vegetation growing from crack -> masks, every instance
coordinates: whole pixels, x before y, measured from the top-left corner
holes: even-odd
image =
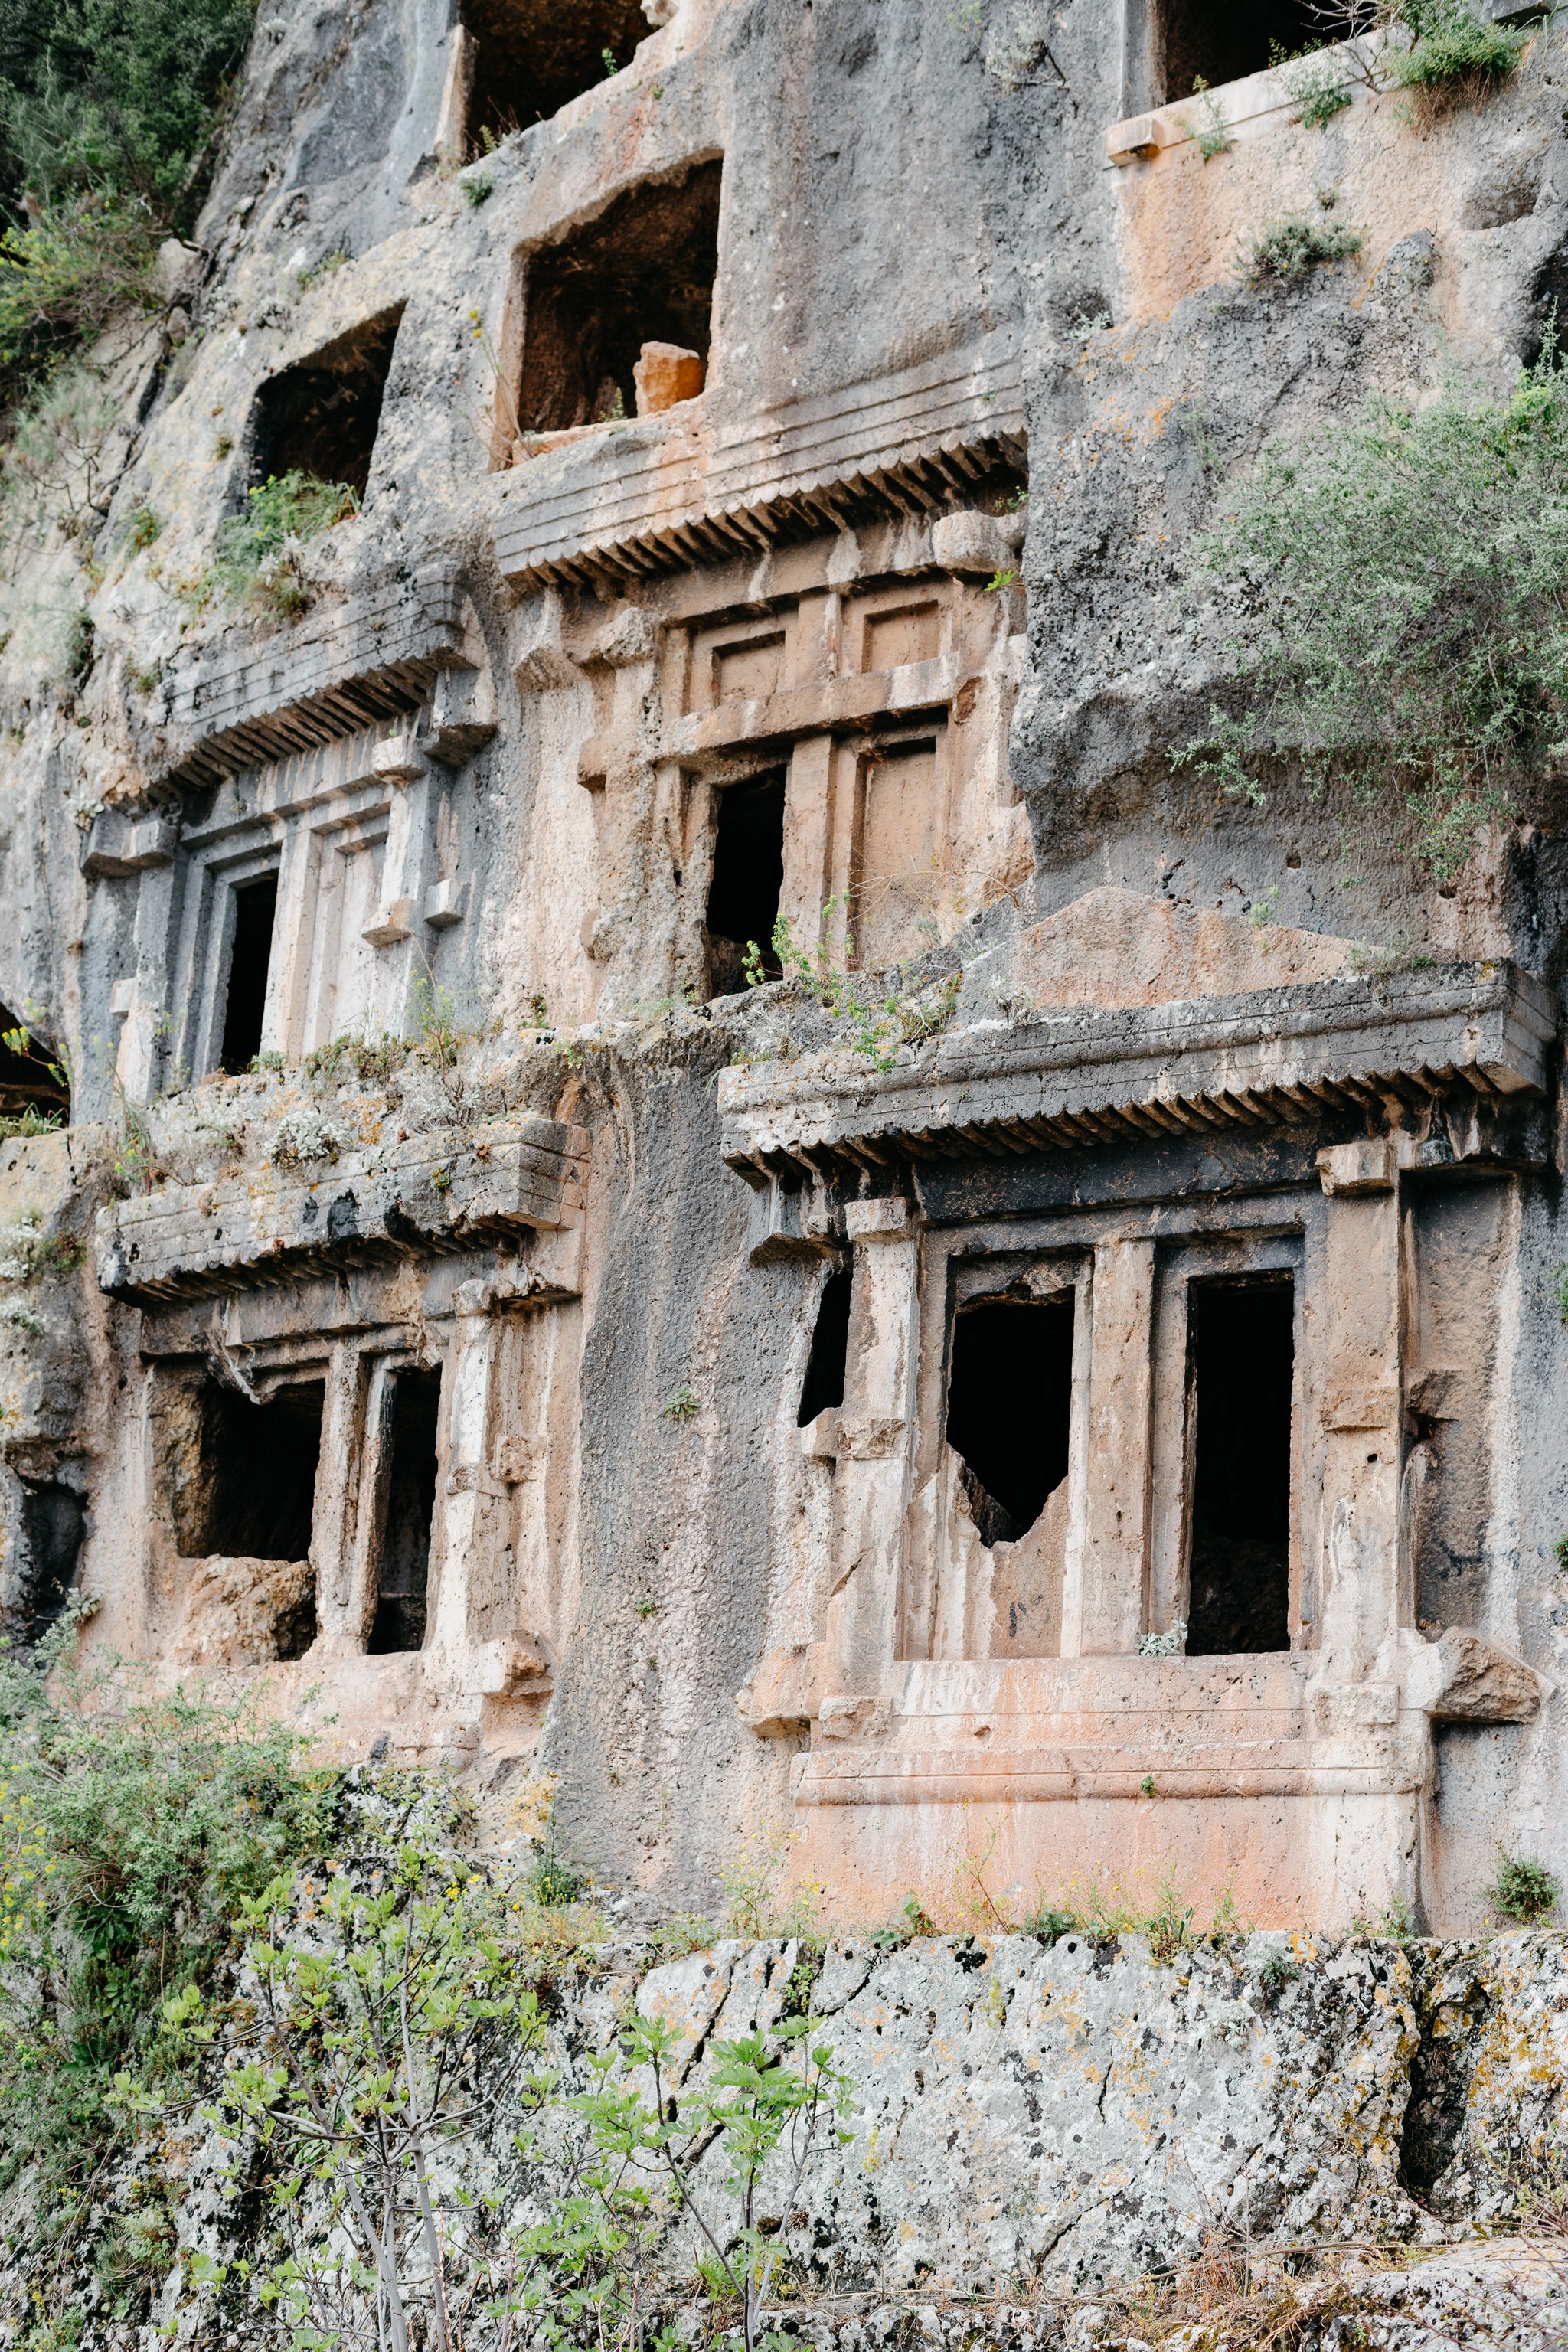
[[[1283,216],[1264,225],[1243,253],[1237,267],[1242,282],[1250,291],[1270,291],[1304,277],[1311,268],[1336,265],[1358,253],[1365,241],[1360,231],[1325,217],[1302,215]]]
[[[1198,119],[1192,128],[1192,137],[1203,162],[1207,163],[1235,147],[1236,141],[1206,82],[1200,76],[1193,84],[1194,96],[1198,101]]]
[[[1568,757],[1568,614],[1561,587],[1568,564],[1568,375],[1552,339],[1505,400],[1480,399],[1455,387],[1420,413],[1378,400],[1352,425],[1326,428],[1302,446],[1269,448],[1192,561],[1189,581],[1217,586],[1228,620],[1237,692],[1232,709],[1212,709],[1208,732],[1173,755],[1227,793],[1261,804],[1269,771],[1298,762],[1314,789],[1344,788],[1362,809],[1403,817],[1418,852],[1440,883],[1451,882],[1473,850],[1479,827],[1530,800]]]
[[[1532,27],[1497,25],[1479,0],[1318,0],[1315,10],[1327,39],[1339,43],[1371,36],[1359,60],[1353,54],[1345,60],[1346,68],[1372,89],[1406,89],[1431,103],[1482,95],[1512,75],[1531,37]]]
[[[854,971],[834,960],[827,948],[828,929],[840,901],[835,898],[824,908],[817,951],[811,955],[795,942],[790,920],[781,915],[775,921],[770,944],[784,979],[799,984],[835,1021],[849,1024],[856,1048],[885,1073],[895,1066],[900,1047],[917,1045],[940,1034],[955,1013],[963,978],[958,971],[910,990],[906,984],[910,968],[908,960],[884,976],[880,991],[875,986],[876,976]],[[758,941],[747,941],[743,970],[748,988],[765,986],[772,978]],[[847,954],[854,956],[853,934],[846,939]]]
[[[1269,53],[1270,68],[1279,73],[1304,126],[1324,130],[1338,115],[1354,103],[1350,75],[1343,62],[1316,47],[1289,55],[1278,42],[1272,42]]]
[[[326,482],[296,467],[247,491],[245,510],[222,526],[214,562],[181,593],[193,612],[204,612],[216,594],[231,606],[243,606],[289,618],[305,610],[310,594],[300,570],[300,549],[360,510],[359,496],[349,485]]]
[[[51,1234],[46,1231],[41,1214],[36,1210],[26,1211],[0,1229],[0,1283],[29,1284],[44,1277],[63,1276],[75,1270],[84,1253],[79,1240],[74,1234]]]
[[[1491,1884],[1485,1891],[1485,1898],[1497,1916],[1516,1926],[1534,1927],[1549,1919],[1563,1894],[1560,1880],[1540,1861],[1499,1848],[1498,1869]]]

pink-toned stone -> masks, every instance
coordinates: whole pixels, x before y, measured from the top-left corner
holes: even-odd
[[[698,352],[663,341],[644,342],[639,359],[634,368],[637,415],[655,415],[700,394],[705,387],[705,362]]]

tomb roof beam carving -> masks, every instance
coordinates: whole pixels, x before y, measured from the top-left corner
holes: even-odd
[[[856,1165],[891,1154],[944,1156],[952,1147],[1002,1152],[1022,1120],[1036,1141],[1072,1148],[1086,1139],[1204,1133],[1222,1121],[1236,1133],[1301,1126],[1315,1101],[1388,1116],[1414,1107],[1426,1130],[1409,1135],[1404,1165],[1432,1167],[1464,1158],[1533,1167],[1547,1156],[1539,1105],[1546,1090],[1546,1054],[1556,1030],[1555,1003],[1542,982],[1507,963],[1452,964],[1375,981],[1358,976],[1105,1012],[1079,1008],[1005,1024],[986,1022],[951,1033],[884,1072],[842,1052],[775,1069],[756,1066],[722,1074],[720,1095],[727,1161],[756,1182],[800,1155]],[[1463,1097],[1456,1117],[1432,1118],[1436,1097]]]
[[[530,457],[495,478],[497,553],[502,573],[518,591],[561,581],[587,585],[606,572],[647,575],[732,553],[739,541],[764,548],[784,533],[838,530],[891,510],[916,521],[929,519],[957,495],[972,495],[989,475],[1026,466],[1026,427],[1017,353],[1005,334],[868,382],[811,394],[763,411],[717,422],[677,411],[600,428]]]
[[[468,756],[493,730],[493,713],[464,686],[440,683],[443,675],[478,667],[474,632],[457,569],[436,563],[401,579],[394,575],[369,583],[279,629],[226,628],[215,642],[180,653],[171,664],[161,777],[176,785],[202,785],[415,709],[434,694],[437,704],[429,748],[432,756],[447,761]]]
[[[142,1305],[271,1282],[294,1281],[311,1268],[460,1251],[526,1229],[550,1234],[580,1225],[587,1184],[589,1139],[584,1129],[546,1118],[532,1118],[453,1136],[444,1150],[440,1137],[427,1132],[377,1150],[344,1153],[325,1171],[204,1185],[171,1185],[106,1207],[97,1222],[98,1274],[101,1288]],[[477,1139],[489,1145],[483,1160],[472,1150]]]

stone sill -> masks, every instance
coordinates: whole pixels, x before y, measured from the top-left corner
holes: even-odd
[[[1110,126],[1104,135],[1109,162],[1121,167],[1156,160],[1165,151],[1190,143],[1215,120],[1236,140],[1254,136],[1271,129],[1279,117],[1296,118],[1300,103],[1289,93],[1282,69],[1270,68],[1152,109]],[[1357,103],[1374,94],[1366,78],[1382,47],[1382,37],[1370,34],[1313,52],[1312,63],[1345,59],[1345,85]],[[1490,6],[1482,9],[1499,26],[1523,26],[1548,14],[1547,0],[1490,0]]]
[[[1289,94],[1280,70],[1269,68],[1199,94],[1166,103],[1109,127],[1104,137],[1110,162],[1121,167],[1155,160],[1165,151],[1192,142],[1217,114],[1220,125],[1234,137],[1253,136],[1271,127],[1279,117],[1293,118],[1300,103]],[[1370,94],[1361,75],[1378,47],[1375,37],[1365,36],[1316,53],[1323,61],[1341,57],[1346,60],[1346,85],[1358,101]]]

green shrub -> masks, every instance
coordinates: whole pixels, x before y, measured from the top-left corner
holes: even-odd
[[[1270,45],[1269,67],[1279,72],[1285,87],[1305,126],[1325,129],[1335,117],[1352,104],[1352,93],[1343,63],[1319,49],[1289,56],[1277,42]]]
[[[1361,232],[1330,219],[1306,215],[1286,215],[1266,225],[1258,233],[1237,265],[1244,282],[1252,291],[1268,290],[1302,278],[1310,268],[1336,264],[1359,253],[1364,241]]]
[[[12,183],[25,185],[47,206],[88,194],[139,201],[161,235],[189,229],[198,211],[222,110],[251,32],[252,0],[0,0],[0,131]]]
[[[1210,733],[1175,753],[1229,792],[1259,802],[1270,763],[1299,762],[1315,787],[1343,787],[1363,806],[1403,817],[1416,849],[1440,882],[1451,879],[1472,852],[1478,824],[1521,804],[1562,756],[1568,731],[1568,614],[1561,592],[1568,563],[1568,381],[1552,348],[1502,401],[1472,398],[1456,388],[1419,413],[1377,400],[1353,423],[1324,428],[1302,446],[1268,450],[1196,553],[1192,571],[1221,582],[1235,617],[1231,643],[1239,709],[1212,711]]]
[[[529,1876],[529,1887],[535,1900],[546,1909],[564,1908],[576,1902],[585,1891],[585,1881],[563,1856],[552,1837],[546,1842]]]
[[[1520,1855],[1513,1855],[1500,1847],[1497,1874],[1492,1884],[1485,1890],[1486,1899],[1497,1916],[1526,1927],[1538,1925],[1548,1917],[1556,1906],[1562,1891],[1559,1880],[1540,1862]]]
[[[347,485],[326,482],[298,468],[248,491],[246,510],[222,527],[215,562],[192,593],[192,600],[203,605],[216,589],[231,604],[253,604],[289,615],[300,610],[308,600],[307,592],[289,562],[290,543],[309,541],[359,510],[359,495]]]
[[[42,2174],[37,2207],[52,2234],[87,2219],[79,2202],[97,2168],[133,2120],[138,2098],[176,2088],[186,2060],[163,2026],[162,2003],[191,1985],[209,1985],[234,1948],[240,1906],[297,1856],[322,1852],[335,1822],[337,1780],[299,1771],[294,1734],[181,1698],[88,1715],[50,1700],[44,1678],[89,1611],[78,1605],[27,1658],[0,1644],[0,2184],[34,2164]]]
[[[0,367],[15,379],[33,375],[77,343],[99,332],[115,313],[130,309],[151,311],[160,305],[155,269],[158,237],[155,220],[142,199],[91,192],[65,198],[0,234]]]
[[[1431,95],[1499,83],[1511,75],[1531,36],[1522,29],[1496,25],[1483,19],[1466,0],[1403,0],[1399,17],[1414,36],[1411,47],[1390,60],[1386,70],[1394,85]]]

